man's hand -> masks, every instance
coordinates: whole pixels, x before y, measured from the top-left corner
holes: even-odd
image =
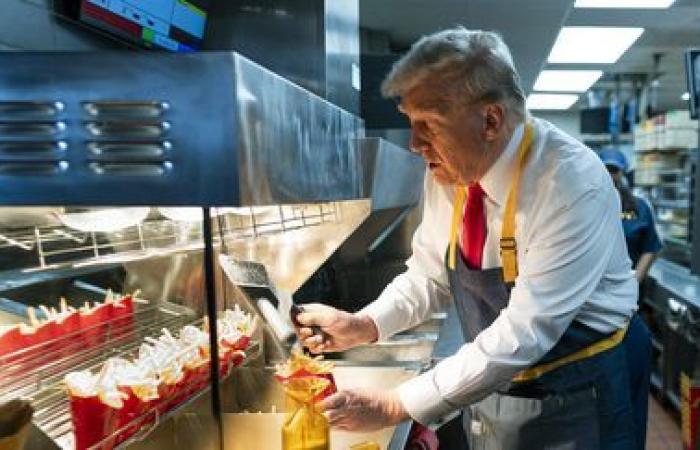
[[[330,396],[322,402],[322,406],[329,421],[330,425],[338,429],[350,431],[373,431],[397,424],[410,418],[397,394],[393,391],[379,391],[354,389],[352,390],[343,390]]]
[[[349,313],[321,304],[304,305],[304,312],[297,316],[297,320],[302,326],[298,331],[301,343],[314,353],[342,351],[355,346],[376,341],[378,337],[378,331],[373,320],[368,316]],[[310,327],[315,325],[319,326],[323,332],[323,336],[315,335]]]

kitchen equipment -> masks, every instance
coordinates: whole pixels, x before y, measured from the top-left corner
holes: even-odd
[[[373,211],[372,198],[383,199],[376,208],[408,208],[416,204],[423,167],[418,157],[402,150],[383,146],[381,164],[391,169],[393,187],[409,183],[413,188],[388,197],[379,195],[380,159],[365,159],[359,140],[364,137],[363,121],[283,79],[238,54],[229,52],[180,55],[153,53],[77,53],[7,52],[0,55],[0,206],[59,206],[61,212],[75,208],[158,207],[201,207],[201,222],[191,220],[192,214],[163,216],[152,213],[119,229],[74,229],[53,219],[5,229],[0,221],[0,295],[14,302],[55,301],[66,291],[77,303],[108,287],[117,292],[129,292],[138,287],[149,303],[137,305],[132,333],[121,339],[109,330],[99,347],[62,346],[63,354],[43,352],[34,356],[31,368],[14,367],[10,378],[6,361],[0,362],[0,400],[26,395],[37,410],[33,423],[52,443],[40,448],[71,448],[72,429],[61,381],[66,372],[98,366],[107,357],[133,351],[146,336],[192,324],[206,312],[208,323],[216,323],[218,311],[234,303],[255,312],[253,286],[238,286],[215,259],[219,253],[264,264],[269,280],[256,287],[276,295],[268,295],[291,311],[291,296]],[[235,381],[236,369],[229,379],[218,379],[218,352],[211,352],[211,384],[165,415],[154,414],[124,446],[144,448],[222,448],[227,431],[220,404],[231,400],[218,394]],[[265,343],[252,344],[249,359],[264,364],[268,353],[258,354]],[[212,214],[219,207],[237,207],[236,213]],[[217,327],[211,327],[210,348],[216,348]]]
[[[274,287],[263,264],[253,261],[241,261],[230,256],[221,254],[219,258],[219,264],[229,281],[247,292],[249,298],[255,299],[255,303],[260,313],[266,320],[267,324],[279,341],[284,343],[288,349],[300,346],[296,333],[292,325],[299,326],[295,318],[299,314],[303,312],[303,308],[295,304],[289,295],[285,295]],[[322,329],[315,325],[312,329],[316,335],[323,335]],[[289,308],[289,314],[285,314],[280,311]],[[289,316],[289,320],[284,319]]]

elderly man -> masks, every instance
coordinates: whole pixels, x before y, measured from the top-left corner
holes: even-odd
[[[396,277],[378,299],[355,315],[318,305],[299,317],[300,323],[320,325],[327,335],[325,339],[305,327],[299,331],[304,342],[313,352],[333,351],[380,340],[423,321],[453,298],[466,343],[455,353],[426,372],[388,392],[345,390],[324,401],[330,423],[342,429],[359,430],[385,427],[411,418],[426,425],[462,408],[466,433],[473,449],[638,449],[644,448],[650,352],[648,332],[636,314],[637,285],[625,247],[618,196],[605,169],[595,153],[548,122],[528,116],[522,89],[508,49],[497,34],[456,28],[421,38],[395,65],[383,84],[383,94],[400,98],[400,109],[411,121],[411,149],[423,156],[428,166],[423,219],[413,238],[413,253],[406,272]]]

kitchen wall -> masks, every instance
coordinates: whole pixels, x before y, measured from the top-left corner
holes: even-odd
[[[568,110],[564,111],[537,111],[531,112],[534,116],[548,121],[555,125],[576,139],[581,140],[582,138],[580,131],[580,114],[578,110]]]

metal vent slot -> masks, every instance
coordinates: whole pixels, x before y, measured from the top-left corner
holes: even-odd
[[[66,125],[63,121],[51,122],[44,121],[38,122],[12,122],[4,121],[0,123],[0,136],[25,137],[29,136],[36,137],[54,137],[62,132],[66,129]]]
[[[27,159],[59,159],[65,156],[67,147],[67,143],[63,141],[0,141],[0,158],[5,160],[10,159],[14,160]]]
[[[89,115],[95,117],[109,117],[118,116],[122,117],[126,116],[131,117],[161,117],[166,111],[170,109],[170,105],[168,102],[156,101],[90,101],[82,103],[84,111]]]
[[[0,115],[7,116],[39,117],[44,118],[55,117],[62,111],[65,109],[64,103],[57,101],[0,101]]]
[[[45,162],[44,161],[32,163],[27,161],[23,162],[0,161],[0,175],[26,176],[39,175],[53,175],[65,172],[69,166],[67,161]]]
[[[94,162],[89,165],[90,168],[95,175],[124,176],[165,176],[172,168],[172,163],[168,161],[160,163],[110,163]]]
[[[126,161],[161,160],[168,154],[173,145],[168,141],[156,142],[140,141],[118,142],[98,141],[88,142],[87,146],[93,159],[116,161]]]
[[[117,138],[154,138],[163,137],[170,128],[170,123],[166,121],[97,121],[95,122],[87,122],[85,125],[89,133],[96,137],[108,138],[112,137]]]

